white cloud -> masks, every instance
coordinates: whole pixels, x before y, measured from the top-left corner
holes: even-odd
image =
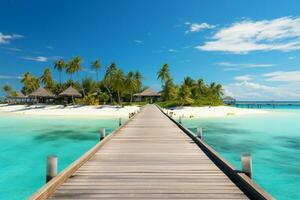
[[[18,48],[12,47],[2,47],[2,49],[13,52],[21,52],[22,50]]]
[[[270,86],[265,84],[254,82],[247,81],[243,81],[241,82],[233,83],[225,85],[224,86],[226,95],[230,95],[239,100],[299,100],[300,98],[300,84],[295,85],[295,84],[292,85],[290,84],[274,86]]]
[[[280,51],[291,51],[300,49],[300,17],[283,17],[278,19],[256,21],[246,20],[236,23],[230,25],[221,29],[213,35],[212,40],[204,42],[204,45],[200,45],[195,48],[205,51],[221,51],[238,54],[251,52],[252,51],[269,51],[273,50]]]
[[[216,27],[213,25],[207,24],[209,23],[196,23],[184,22],[186,23],[184,24],[189,26],[189,30],[185,31],[185,33],[198,32],[205,29],[211,29]]]
[[[173,50],[172,48],[168,50],[169,52],[174,53],[178,52],[178,50],[174,49]]]
[[[264,63],[266,64],[249,63],[237,63],[223,62],[219,62],[221,63],[216,63],[217,65],[225,67],[222,69],[225,71],[230,71],[246,69],[253,68],[266,68],[275,66],[274,64],[270,64]]]
[[[253,79],[252,75],[241,75],[243,76],[238,76],[234,77],[235,80],[240,81],[249,81]]]
[[[8,44],[11,40],[21,38],[24,36],[17,34],[6,35],[0,32],[0,44]]]
[[[27,56],[29,57],[23,57],[23,59],[28,60],[39,62],[46,62],[50,59],[48,58],[43,56],[39,56],[33,57]]]
[[[139,40],[134,40],[135,43],[139,43],[140,44],[144,42],[140,40]]]
[[[296,71],[277,71],[269,73],[268,73],[261,75],[267,79],[264,80],[268,81],[285,82],[299,82],[300,84],[300,70]]]
[[[4,75],[0,75],[0,79],[19,79],[22,77],[18,76],[14,76]]]

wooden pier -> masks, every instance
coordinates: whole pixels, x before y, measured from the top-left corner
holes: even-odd
[[[265,192],[248,177],[234,168],[206,144],[195,136],[189,131],[165,114],[156,105],[147,105],[136,115],[110,135],[106,137],[88,152],[57,176],[50,181],[29,199],[35,200],[40,199],[107,199],[111,200],[122,199],[141,199],[145,200],[156,199],[273,199],[270,195]]]

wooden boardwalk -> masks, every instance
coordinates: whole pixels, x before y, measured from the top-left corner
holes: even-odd
[[[250,199],[244,193],[199,147],[190,137],[154,105],[148,105],[143,108],[141,112],[125,125],[100,148],[96,152],[90,159],[77,169],[75,173],[60,185],[55,191],[51,192],[49,199],[107,199],[111,200],[122,199],[141,199],[145,200],[156,199]],[[31,199],[44,199],[34,197]]]

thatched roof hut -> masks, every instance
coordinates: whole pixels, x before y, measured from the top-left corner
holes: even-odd
[[[151,103],[154,101],[156,101],[160,99],[161,98],[161,94],[156,92],[150,88],[145,89],[143,92],[135,94],[134,93],[134,97],[135,101],[149,101]]]
[[[236,99],[232,98],[234,97],[227,96],[222,99],[225,104],[231,105],[236,103]]]
[[[28,97],[26,96],[21,92],[17,92],[13,94],[7,97],[7,98],[16,99],[24,99]]]
[[[227,96],[223,98],[223,101],[235,101],[235,99],[233,97]]]
[[[159,97],[162,95],[156,92],[150,88],[148,88],[144,90],[144,91],[140,93],[134,94],[135,97]]]
[[[30,94],[29,95],[30,98],[54,98],[55,96],[52,92],[48,91],[44,88],[40,87],[40,88]]]
[[[71,86],[69,87],[58,95],[60,97],[72,97],[79,98],[83,96],[75,89]]]

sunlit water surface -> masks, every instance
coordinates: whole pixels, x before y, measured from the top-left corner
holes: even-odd
[[[118,126],[118,119],[101,119],[91,118],[87,119],[56,117],[40,117],[0,114],[0,172],[1,176],[0,181],[0,199],[18,200],[27,198],[45,183],[46,159],[46,155],[54,154],[58,156],[59,167],[59,171],[61,171],[89,149],[96,144],[99,139],[99,131],[102,127],[106,127],[107,133],[109,133]]]
[[[253,157],[253,162],[254,180],[265,189],[278,199],[300,199],[300,109],[275,109],[266,114],[243,116],[230,116],[223,118],[199,119],[183,119],[184,125],[194,131],[199,127],[203,127],[204,136],[204,140],[228,160],[238,168],[240,168],[240,155],[244,153],[251,153]],[[99,138],[98,132],[100,128],[106,127],[108,133],[117,127],[118,123],[118,119],[102,119],[90,118],[86,119],[74,118],[52,117],[35,117],[15,115],[0,114],[0,172],[1,176],[0,181],[0,199],[25,199],[45,183],[45,166],[46,156],[53,153],[59,157],[59,170],[62,170],[94,145],[96,144]]]
[[[240,156],[244,153],[251,153],[253,158],[253,166],[254,180],[277,199],[291,200],[300,199],[300,111],[298,107],[293,109],[270,109],[268,114],[241,116],[230,116],[223,118],[199,119],[187,119],[183,120],[184,125],[196,133],[196,127],[203,127],[203,132],[204,140],[224,157],[238,168],[241,169]]]

